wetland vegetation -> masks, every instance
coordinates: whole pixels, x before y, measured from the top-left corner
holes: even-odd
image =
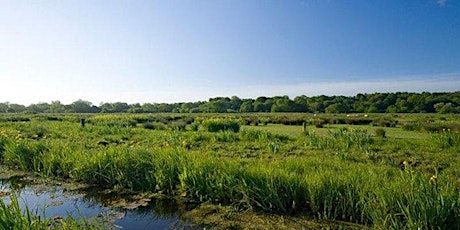
[[[335,227],[391,229],[458,229],[460,225],[460,119],[459,115],[417,114],[359,114],[347,115],[294,113],[248,113],[244,114],[42,114],[32,115],[10,114],[0,116],[0,156],[1,164],[12,169],[23,171],[42,178],[57,178],[115,191],[127,190],[146,196],[166,197],[188,207],[186,215],[196,227],[225,228],[256,228],[266,224],[266,228],[306,228]],[[44,226],[50,226],[50,222],[19,211],[15,202],[0,206],[0,215],[16,216],[18,221],[27,225],[44,221]],[[82,118],[87,122],[83,128],[79,122]],[[82,224],[70,218],[69,221],[76,225]],[[250,217],[253,221],[243,221]]]

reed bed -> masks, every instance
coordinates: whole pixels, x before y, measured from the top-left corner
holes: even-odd
[[[150,130],[135,126],[131,127],[98,125],[94,124],[83,128],[74,122],[62,121],[58,123],[3,123],[0,138],[0,155],[2,163],[25,171],[31,171],[41,176],[66,178],[106,188],[125,188],[137,191],[167,194],[189,202],[210,202],[215,204],[230,205],[240,210],[250,209],[255,211],[294,216],[304,216],[324,220],[340,220],[377,228],[392,229],[455,229],[460,227],[460,194],[458,180],[455,170],[444,170],[448,173],[427,170],[405,161],[400,166],[398,160],[407,156],[407,151],[415,148],[411,145],[400,145],[394,140],[373,137],[364,130],[347,128],[331,131],[325,137],[310,133],[300,135],[296,138],[259,131],[246,130],[239,132],[228,132]],[[454,154],[459,145],[455,143],[443,146],[435,143],[415,147],[422,157],[436,153]],[[350,158],[336,157],[338,152],[349,154]],[[229,152],[224,156],[215,155],[219,151]],[[385,162],[374,160],[385,157],[391,160]],[[450,162],[449,167],[457,167],[459,162]],[[396,154],[384,151],[397,148]]]

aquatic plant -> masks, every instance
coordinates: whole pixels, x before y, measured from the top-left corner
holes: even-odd
[[[103,229],[107,229],[109,226],[101,222],[99,222],[95,219],[91,220],[87,220],[83,218],[79,220],[77,220],[69,216],[65,218],[60,217],[48,218],[44,218],[33,212],[26,206],[24,211],[20,207],[17,199],[15,196],[11,196],[9,204],[7,204],[0,198],[0,229],[23,230],[25,229],[32,230],[65,229],[65,230],[72,229],[87,229],[92,230]]]

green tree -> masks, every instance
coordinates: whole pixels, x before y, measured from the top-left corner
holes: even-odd
[[[240,107],[240,112],[246,113],[253,112],[254,110],[253,105],[253,101],[251,100],[247,100],[243,101]]]
[[[143,112],[146,113],[154,113],[155,111],[155,106],[151,103],[143,103],[141,107]]]
[[[441,102],[434,105],[434,106],[437,112],[443,114],[450,113],[454,113],[456,110],[452,103],[448,102],[449,103],[446,103]]]
[[[208,100],[210,101],[201,107],[202,111],[212,113],[224,113],[230,111],[231,111],[231,107],[230,98],[226,97],[215,97],[217,98],[212,98]]]
[[[243,102],[240,98],[236,96],[232,96],[230,102],[230,108],[233,112],[237,112],[239,111],[241,106]]]
[[[296,108],[296,112],[308,112],[309,110],[308,101],[308,97],[304,95],[300,96],[298,96],[293,99]]]
[[[9,108],[9,103],[7,102],[3,103],[0,103],[0,113],[7,113]]]
[[[81,99],[79,99],[71,104],[71,108],[73,112],[78,113],[96,113],[100,112],[100,109],[97,107],[92,105],[92,103],[88,101],[85,101]]]
[[[138,103],[133,104],[129,105],[129,108],[127,112],[130,113],[142,113],[143,111],[141,105]]]
[[[50,105],[50,112],[53,113],[64,113],[65,111],[65,105],[63,104],[59,101],[52,101]]]
[[[50,111],[50,107],[49,104],[45,103],[39,103],[37,104],[32,104],[27,107],[27,112],[34,113],[41,113],[48,112]]]
[[[26,107],[24,105],[16,104],[12,103],[14,104],[9,104],[8,112],[11,113],[21,113],[25,111],[26,111]]]
[[[254,112],[268,112],[270,111],[265,103],[267,100],[267,98],[265,97],[257,97],[253,104],[253,108]],[[271,110],[271,107],[270,108]]]

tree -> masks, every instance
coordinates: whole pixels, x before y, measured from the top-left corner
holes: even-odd
[[[65,111],[65,106],[59,101],[52,101],[50,105],[50,112],[53,113],[64,113]]]
[[[121,102],[117,102],[112,104],[112,112],[117,113],[123,113],[127,112],[130,107],[127,103]]]
[[[11,104],[7,102],[0,103],[0,113],[21,113],[25,112],[34,113],[59,113],[66,112],[70,113],[74,112],[81,113],[123,113],[127,112],[134,113],[141,113],[178,112],[182,113],[197,112],[221,113],[236,112],[310,112],[321,113],[321,112],[334,113],[365,112],[380,113],[385,112],[394,113],[425,112],[452,113],[460,113],[460,91],[448,93],[409,93],[405,92],[389,93],[358,94],[354,97],[338,96],[327,96],[323,95],[310,97],[304,95],[296,97],[292,100],[287,96],[266,97],[262,96],[255,99],[241,99],[236,96],[211,98],[207,101],[178,103],[162,103],[128,104],[123,102],[107,103],[101,103],[98,107],[91,104],[91,102],[79,99],[71,104],[64,105],[59,101],[54,101],[50,104],[46,103],[42,103],[32,104],[27,107],[17,104]]]
[[[7,113],[9,108],[9,103],[7,102],[3,103],[0,103],[0,113]]]
[[[21,113],[25,111],[26,109],[27,108],[23,105],[17,104],[9,104],[8,112],[11,113]]]
[[[203,106],[202,107],[202,111],[213,113],[223,113],[231,111],[231,107],[230,98],[226,97],[215,97],[217,98],[212,98]]]
[[[36,104],[32,104],[27,107],[27,111],[31,113],[44,113],[45,111],[48,112],[50,111],[50,107],[49,104],[45,103],[40,103]]]
[[[92,106],[92,103],[88,101],[85,101],[81,99],[79,99],[71,104],[72,111],[76,113],[96,113],[100,112],[99,108],[95,106]]]
[[[295,109],[295,104],[294,102],[290,100],[288,96],[284,96],[282,97],[274,97],[273,100],[274,102],[272,106],[271,107],[271,112],[293,112]]]
[[[434,105],[434,106],[437,112],[443,114],[450,113],[454,113],[455,111],[455,109],[452,103],[445,103],[441,102]]]
[[[269,109],[265,103],[267,100],[267,98],[265,97],[259,97],[254,101],[253,106],[254,113],[255,112],[269,112],[271,108]]]
[[[236,96],[232,96],[230,102],[230,107],[232,108],[230,108],[233,112],[237,112],[239,111],[241,106],[243,102],[242,101],[239,97]]]
[[[143,111],[141,105],[138,103],[134,103],[136,104],[129,105],[129,109],[126,111],[129,113],[142,113]]]
[[[239,111],[244,113],[253,112],[254,110],[253,105],[253,101],[251,100],[246,100],[244,101],[243,101],[240,107],[240,110]]]
[[[308,101],[308,97],[304,95],[300,96],[298,96],[293,99],[296,108],[296,112],[308,112],[309,110]]]

